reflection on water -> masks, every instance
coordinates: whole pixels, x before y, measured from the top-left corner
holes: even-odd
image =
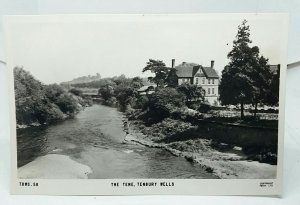
[[[22,166],[40,156],[50,153],[56,153],[66,155],[77,161],[90,167],[93,171],[88,178],[213,178],[215,177],[205,172],[199,165],[188,162],[182,158],[173,156],[168,152],[164,150],[152,148],[148,148],[140,145],[124,144],[122,142],[125,136],[125,132],[123,131],[122,114],[114,108],[108,107],[101,105],[93,105],[92,107],[88,107],[74,118],[51,126],[39,127],[31,128],[18,131],[18,167]]]

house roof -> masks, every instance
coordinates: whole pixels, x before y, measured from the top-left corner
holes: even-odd
[[[196,77],[200,77],[204,76],[208,78],[219,78],[218,74],[217,73],[214,68],[208,67],[203,67],[200,65],[193,63],[183,63],[175,67],[177,76],[183,78],[191,78],[195,76],[196,75]],[[201,68],[204,74],[196,74],[197,72]]]
[[[206,76],[206,77],[211,78],[219,78],[218,74],[217,74],[216,70],[210,67],[203,67],[203,71]]]
[[[198,70],[200,66],[198,64],[192,63],[183,63],[175,67],[177,76],[180,77],[184,77],[188,78],[186,77],[192,78]]]

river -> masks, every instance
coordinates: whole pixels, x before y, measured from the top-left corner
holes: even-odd
[[[204,171],[200,165],[191,163],[180,157],[174,156],[165,150],[145,147],[141,145],[122,143],[126,134],[123,130],[122,113],[115,108],[104,106],[99,104],[95,104],[82,111],[72,119],[69,119],[59,123],[48,126],[43,126],[19,130],[17,139],[18,151],[18,167],[21,167],[35,160],[39,157],[49,154],[59,154],[69,156],[71,159],[90,167],[92,171],[87,177],[93,179],[118,178],[215,178],[214,176]],[[64,169],[64,167],[59,168]]]

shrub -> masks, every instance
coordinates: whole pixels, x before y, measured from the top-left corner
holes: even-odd
[[[170,141],[181,139],[184,139],[191,136],[192,135],[186,134],[188,133],[195,128],[191,123],[182,121],[180,120],[176,120],[168,118],[161,122],[157,123],[152,126],[153,130],[152,129],[152,134],[161,136],[165,136],[159,140]]]
[[[23,124],[28,125],[32,123],[49,123],[64,119],[67,115],[71,116],[78,111],[79,107],[78,102],[73,96],[60,86],[56,84],[48,85],[44,85],[33,77],[30,73],[26,71],[21,68],[16,67],[14,70],[15,90],[16,116],[18,124]]]
[[[110,85],[106,85],[102,87],[101,87],[98,92],[100,94],[104,101],[107,101],[114,96],[114,88]]]
[[[82,90],[76,89],[77,88],[73,88],[69,90],[69,92],[77,96],[82,96],[83,93]]]
[[[198,111],[202,113],[206,113],[210,111],[211,110],[211,106],[207,103],[203,103],[199,106]]]
[[[199,86],[187,83],[183,83],[177,87],[177,91],[181,93],[185,96],[187,104],[190,101],[202,101],[204,100],[204,96],[205,92],[202,88],[203,87],[199,87]]]
[[[148,107],[149,100],[147,96],[139,96],[137,99],[136,103],[136,107],[134,108],[136,108],[144,110]]]
[[[170,116],[171,110],[177,107],[180,107],[184,105],[184,95],[176,91],[176,89],[172,88],[161,88],[150,96],[149,98],[148,109],[149,107],[148,114],[152,121],[154,122],[158,122],[164,119],[165,118]]]

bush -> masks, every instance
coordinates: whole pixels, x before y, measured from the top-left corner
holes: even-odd
[[[66,118],[67,116],[71,116],[79,110],[80,106],[74,95],[69,93],[64,89],[60,86],[56,84],[48,85],[44,85],[33,77],[30,73],[26,71],[21,68],[16,67],[14,70],[15,90],[15,94],[16,114],[17,124],[29,125],[33,123],[37,123],[41,124],[54,122]]]
[[[191,135],[188,134],[190,131],[195,129],[195,126],[192,126],[192,124],[188,122],[184,122],[184,121],[167,118],[168,119],[166,119],[159,123],[157,123],[152,126],[153,129],[151,134],[162,136],[165,136],[159,140],[167,141],[171,141],[181,139],[181,140],[191,136]]]
[[[152,121],[154,122],[158,122],[164,119],[165,118],[170,116],[171,110],[177,107],[182,107],[184,104],[184,95],[176,91],[176,89],[172,88],[161,88],[150,96],[149,98],[148,109],[149,107],[148,114]]]
[[[102,87],[101,87],[98,92],[100,94],[104,101],[107,101],[114,96],[114,88],[110,85],[106,85]]]
[[[128,86],[121,85],[117,87],[114,92],[117,100],[121,108],[125,110],[128,105],[132,106],[135,96],[135,94],[134,89]]]
[[[134,108],[145,110],[148,106],[149,100],[147,96],[139,96],[137,99],[136,103],[136,107]]]
[[[82,90],[76,89],[77,88],[73,88],[69,90],[69,92],[77,96],[82,96],[83,93]]]
[[[203,88],[202,90],[202,87],[199,87],[199,86],[187,83],[183,83],[177,87],[177,91],[181,93],[185,96],[187,104],[190,101],[202,101],[204,100],[204,96],[205,92]]]
[[[202,113],[206,113],[210,111],[211,110],[211,106],[207,103],[203,103],[199,106],[198,111]]]

